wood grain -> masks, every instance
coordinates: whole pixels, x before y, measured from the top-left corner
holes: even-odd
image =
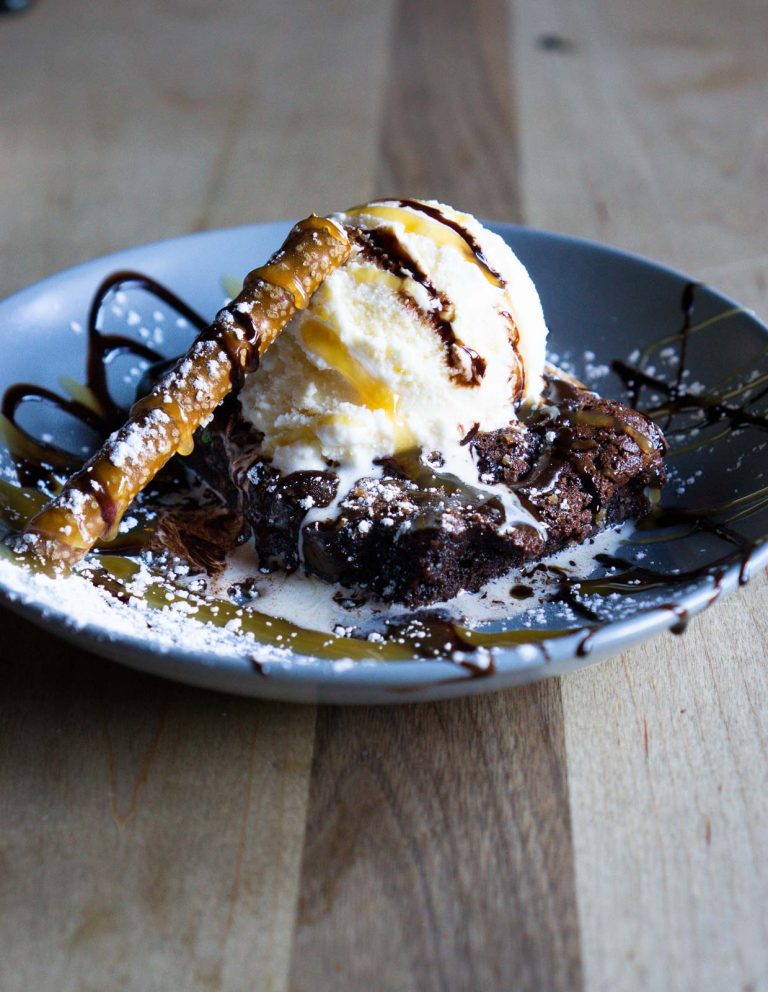
[[[243,0],[136,0],[130,4],[70,0],[65,4],[41,2],[23,16],[2,18],[0,60],[2,160],[0,183],[3,235],[0,244],[0,289],[4,294],[56,270],[100,254],[194,230],[325,212],[371,196],[392,7],[389,1],[359,4],[352,0],[297,0],[289,5]]]
[[[324,987],[335,974],[348,990],[549,989],[579,989],[580,961],[559,681],[521,691],[430,706],[348,712],[321,709],[312,778],[297,930],[290,987],[297,992]],[[441,6],[401,3],[396,20],[382,143],[381,186],[444,198],[475,212],[511,216],[518,199],[509,61],[505,38],[506,10],[501,2]]]
[[[69,647],[3,613],[0,714],[0,985],[3,992],[99,990],[284,988],[290,953],[314,726],[314,709],[259,704],[203,693],[129,672]],[[57,269],[110,250],[190,230],[342,206],[371,195],[390,7],[350,2],[275,4],[243,2],[73,3],[39,3],[26,15],[0,19],[0,291],[6,292]],[[370,36],[384,40],[380,58],[366,46]]]
[[[280,987],[289,956],[315,710],[219,697],[133,673],[46,640],[25,622],[15,621],[12,658],[4,644],[0,786],[2,818],[0,829],[0,988],[13,992],[34,988],[78,992],[82,989],[237,988],[258,963],[265,988]],[[44,665],[31,660],[45,648]]]
[[[326,987],[332,975],[348,990],[541,989],[579,989],[580,967],[559,685],[553,682],[519,691],[440,704],[371,709],[320,709],[290,988],[296,992]]]
[[[563,697],[586,986],[589,990],[768,989],[768,806],[768,678],[766,674],[766,581],[762,577],[691,624],[685,638],[666,636],[563,681]],[[678,2],[670,19],[667,4],[618,5],[595,1],[575,6],[526,0],[517,4],[515,59],[521,118],[520,150],[527,218],[534,224],[568,230],[660,257],[730,292],[748,304],[768,312],[764,242],[768,203],[754,193],[765,186],[766,121],[744,111],[765,100],[768,71],[759,39],[768,29],[766,6],[742,4],[740,16],[724,18],[721,4]],[[539,44],[546,34],[563,40],[555,50]]]
[[[762,0],[741,0],[726,17],[718,0],[675,0],[673,9],[662,0],[639,4],[593,0],[570,6],[558,0],[516,0],[514,54],[521,121],[520,165],[526,218],[530,224],[605,240],[695,273],[712,264],[737,263],[765,253],[766,198],[764,165],[768,154],[768,120],[754,110],[768,97],[768,76],[763,43],[768,25],[768,10]],[[558,50],[541,47],[549,35],[566,41]]]
[[[520,195],[509,55],[510,12],[503,0],[483,0],[471,4],[460,0],[444,0],[440,5],[399,0],[389,66],[377,181],[382,195],[422,196],[456,204],[481,216],[514,219],[520,217]]]

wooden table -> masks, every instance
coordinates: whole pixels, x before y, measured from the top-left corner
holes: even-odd
[[[216,695],[136,674],[72,649],[10,615],[3,615],[0,762],[0,988],[3,992],[204,990],[711,990],[758,992],[768,988],[768,583],[761,577],[694,622],[684,638],[665,635],[590,670],[525,689],[439,705],[344,709],[278,705]],[[514,0],[401,0],[162,0],[40,0],[28,13],[0,18],[0,289],[4,293],[100,253],[179,233],[333,209],[388,191],[438,197],[480,214],[591,237],[660,258],[768,312],[768,5],[762,0]]]

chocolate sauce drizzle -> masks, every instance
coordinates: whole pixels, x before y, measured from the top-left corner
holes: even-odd
[[[708,391],[701,394],[694,394],[686,390],[684,381],[687,369],[688,344],[692,330],[692,321],[695,305],[695,293],[700,284],[689,281],[682,291],[680,306],[683,316],[683,322],[678,333],[678,363],[674,380],[670,383],[622,360],[613,360],[611,367],[629,393],[631,407],[640,408],[643,387],[665,397],[663,404],[646,407],[643,412],[653,420],[664,420],[664,432],[669,437],[678,433],[687,434],[693,429],[724,422],[730,431],[750,426],[762,430],[768,430],[768,416],[748,409],[768,394],[768,385],[740,404],[729,402],[730,396]],[[688,423],[677,431],[669,429],[676,415],[696,413],[700,412],[703,416],[698,422]],[[734,391],[736,396],[742,393],[750,384]]]
[[[498,286],[502,287],[506,285],[506,282],[499,272],[491,265],[477,239],[462,225],[457,221],[451,218],[438,208],[431,205],[415,199],[404,198],[386,201],[424,214],[456,232],[466,244],[484,270],[491,276]]]
[[[465,386],[478,386],[485,375],[487,364],[484,358],[457,338],[451,320],[445,315],[452,314],[454,308],[450,300],[437,290],[427,275],[401,242],[394,231],[385,226],[368,230],[350,228],[348,232],[355,241],[363,257],[384,270],[404,279],[408,277],[425,289],[431,305],[429,309],[424,309],[404,290],[399,293],[402,304],[412,310],[436,332],[442,342],[450,375],[459,384]]]
[[[690,282],[683,289],[681,297],[681,308],[683,316],[683,322],[679,332],[678,359],[676,377],[669,391],[670,402],[675,403],[679,398],[682,390],[684,376],[687,366],[687,352],[695,302],[695,293],[698,283]],[[667,428],[671,422],[674,412],[671,408],[666,423]]]
[[[739,583],[746,583],[757,544],[731,526],[737,520],[768,507],[768,487],[704,509],[657,505],[636,529],[644,542],[674,541],[698,531],[729,545],[732,550],[697,567],[674,573],[647,568],[620,556],[595,555],[605,575],[583,579],[539,562],[532,570],[547,569],[553,582],[553,599],[563,603],[586,622],[580,626],[495,632],[469,629],[436,610],[385,620],[384,643],[369,643],[363,629],[354,638],[337,637],[304,629],[225,600],[199,600],[199,618],[222,626],[236,618],[266,644],[287,645],[318,656],[404,660],[414,655],[452,660],[466,671],[460,678],[486,677],[495,671],[491,655],[477,655],[478,650],[534,644],[548,661],[547,640],[578,635],[575,654],[584,657],[593,649],[598,632],[613,619],[602,606],[606,595],[634,596],[670,588],[684,589],[704,579],[712,580],[711,603],[720,595],[727,572],[737,564]],[[73,418],[101,438],[123,422],[126,410],[111,393],[108,370],[116,355],[128,353],[159,368],[170,362],[147,344],[101,330],[101,315],[112,292],[131,286],[155,296],[187,320],[197,332],[208,326],[206,320],[162,284],[137,272],[123,271],[106,278],[95,293],[88,317],[88,346],[85,387],[71,398],[40,386],[21,382],[6,389],[2,402],[8,448],[18,472],[22,488],[0,483],[6,521],[18,528],[37,510],[43,493],[55,491],[65,476],[78,467],[82,457],[28,432],[18,420],[25,403],[44,403]],[[675,378],[671,383],[620,360],[612,365],[630,394],[633,408],[641,409],[642,390],[649,389],[665,400],[642,411],[651,420],[667,419],[674,437],[674,416],[702,413],[702,424],[726,423],[729,431],[768,428],[768,417],[750,408],[768,393],[768,386],[738,404],[731,401],[749,387],[693,395],[685,391],[686,366],[697,284],[689,283],[681,293],[683,320],[678,336],[679,361]],[[152,545],[152,529],[141,526],[98,550],[89,567],[89,578],[123,600],[127,598],[125,582],[139,566],[131,559]],[[361,236],[360,246],[392,271],[419,281],[445,310],[444,303],[416,264],[384,228]],[[541,462],[525,482],[542,487],[555,482],[560,465],[556,451]],[[672,633],[682,633],[689,619],[686,609],[673,601],[639,607],[673,614]],[[398,204],[422,211],[459,231],[476,254],[469,235],[435,209],[417,201],[399,200]],[[171,596],[165,579],[145,594],[150,606],[164,607]],[[418,484],[435,484],[436,474],[420,460],[402,467],[410,474],[421,473]],[[570,384],[556,379],[550,399],[567,410]],[[520,582],[511,589],[513,599],[529,596],[532,588]],[[630,424],[613,423],[640,442]],[[254,661],[254,669],[265,675],[263,665]],[[477,501],[476,490],[462,495]],[[453,338],[451,348],[464,347]],[[456,479],[456,493],[465,484]]]
[[[125,418],[125,407],[115,401],[110,390],[107,377],[110,364],[118,354],[128,353],[152,363],[162,360],[161,354],[153,348],[126,336],[103,333],[99,326],[105,303],[112,293],[132,286],[144,290],[165,303],[200,331],[208,327],[208,322],[183,300],[159,282],[141,273],[125,270],[106,277],[98,288],[91,304],[87,324],[88,346],[86,373],[87,386],[96,399],[108,430],[112,430],[122,425]]]
[[[19,422],[20,412],[27,403],[45,403],[76,420],[93,432],[100,441],[124,423],[128,410],[113,397],[108,375],[110,365],[118,355],[129,354],[152,365],[164,361],[160,352],[134,338],[119,334],[105,333],[100,326],[103,311],[108,300],[116,292],[131,287],[143,290],[165,303],[199,331],[208,326],[208,322],[172,291],[152,278],[137,272],[125,270],[116,272],[105,278],[97,289],[91,303],[87,320],[87,343],[85,388],[84,393],[88,401],[61,395],[47,388],[31,383],[16,383],[5,390],[0,409],[11,426],[7,440],[9,451],[17,467],[22,485],[37,485],[46,481],[54,469],[56,482],[70,474],[82,465],[82,458],[53,443],[32,435]]]
[[[724,422],[731,431],[748,426],[768,431],[768,418],[763,414],[753,412],[748,407],[768,395],[768,387],[757,393],[744,404],[734,404],[717,394],[707,394],[697,395],[681,392],[679,384],[671,384],[616,359],[612,364],[612,368],[632,394],[636,394],[644,387],[652,388],[668,398],[662,405],[647,407],[644,412],[655,419],[666,419],[667,424],[671,424],[673,416],[700,412],[703,416],[697,423],[689,424],[677,431],[666,431],[667,436],[673,436],[677,433],[687,434],[693,429]]]
[[[605,575],[586,579],[560,574],[560,581],[554,596],[556,600],[567,604],[573,612],[598,625],[595,631],[613,619],[601,609],[600,601],[613,594],[625,596],[675,587],[684,588],[704,579],[711,579],[713,584],[710,603],[715,601],[720,595],[727,570],[733,563],[732,555],[728,554],[698,567],[679,571],[673,574],[643,567],[634,562],[620,556],[598,553],[594,560],[607,570]],[[674,603],[655,604],[651,609],[673,611],[679,617],[673,633],[682,633],[688,621],[688,611]],[[746,584],[747,576],[740,570],[740,584]],[[593,597],[597,597],[597,604],[584,601]],[[557,577],[558,569],[546,567]]]

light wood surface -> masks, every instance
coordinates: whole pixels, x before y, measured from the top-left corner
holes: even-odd
[[[288,707],[211,694],[132,673],[66,646],[5,614],[0,648],[0,991],[91,992],[98,990],[520,990],[763,992],[768,986],[768,583],[763,575],[692,623],[685,637],[663,636],[597,667],[542,685],[466,701],[385,709]],[[56,270],[111,250],[188,231],[333,209],[382,193],[430,194],[482,214],[592,237],[656,257],[713,283],[764,314],[768,313],[768,58],[768,6],[761,0],[583,0],[481,0],[295,0],[288,4],[234,0],[40,1],[24,15],[0,17],[0,292],[5,294]]]

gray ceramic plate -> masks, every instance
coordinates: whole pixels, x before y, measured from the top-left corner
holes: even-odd
[[[482,679],[448,661],[361,662],[343,665],[305,657],[267,665],[263,676],[236,653],[214,657],[181,648],[159,651],[144,639],[93,624],[75,629],[66,612],[51,604],[13,597],[7,588],[0,588],[5,604],[46,629],[100,655],[163,676],[236,693],[300,701],[379,702],[432,699],[493,690],[573,670],[681,623],[768,562],[765,459],[764,390],[768,381],[768,329],[732,301],[705,287],[698,287],[688,340],[684,383],[690,396],[706,396],[705,408],[680,413],[672,420],[673,478],[663,497],[667,505],[684,509],[678,521],[638,535],[641,544],[628,543],[622,553],[654,578],[628,581],[611,595],[589,603],[600,622],[580,616],[581,632],[547,641],[543,647],[507,647],[499,650]],[[675,382],[680,356],[681,300],[688,278],[654,263],[594,244],[504,224],[491,224],[511,245],[529,269],[540,291],[551,333],[550,350],[607,396],[626,396],[620,379],[608,370],[614,359],[629,359],[653,378]],[[72,269],[35,285],[0,304],[0,388],[22,379],[58,389],[62,375],[82,381],[85,351],[83,327],[91,295],[102,278],[116,269],[140,270],[167,285],[203,314],[211,316],[223,301],[222,276],[244,274],[274,249],[290,225],[277,223],[200,234],[126,251]],[[538,613],[533,626],[555,630],[564,626],[553,603]],[[179,351],[190,334],[179,329],[178,337],[167,333],[164,348]],[[646,387],[640,400],[647,405],[656,389]]]

